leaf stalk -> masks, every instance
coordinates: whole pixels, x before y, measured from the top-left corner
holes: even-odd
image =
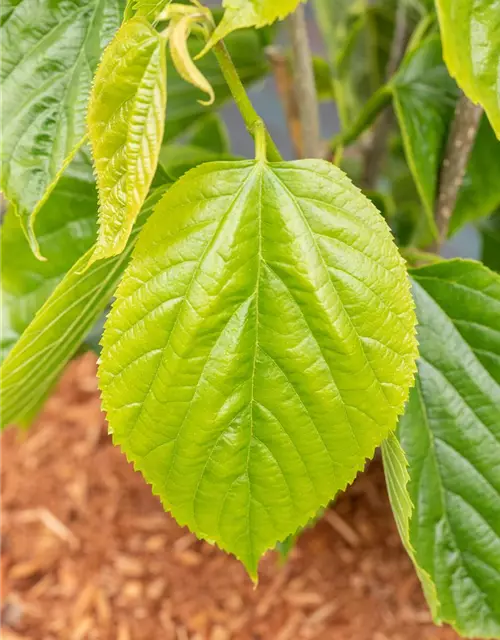
[[[224,77],[243,119],[247,129],[254,139],[260,127],[264,128],[264,133],[267,156],[267,160],[278,162],[282,160],[280,153],[269,133],[262,119],[257,113],[250,100],[243,85],[229,53],[222,39],[214,45],[213,50],[218,62]]]

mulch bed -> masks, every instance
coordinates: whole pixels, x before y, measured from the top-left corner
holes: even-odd
[[[401,546],[390,511],[381,466],[375,461],[312,529],[305,532],[284,566],[275,553],[269,553],[261,564],[261,580],[256,590],[237,561],[178,526],[151,494],[148,487],[110,440],[100,408],[95,376],[95,358],[87,355],[72,364],[31,431],[24,433],[8,430],[2,437],[2,483],[3,505],[2,538],[2,639],[7,640],[302,640],[453,640],[459,637],[448,627],[433,627],[413,568]]]

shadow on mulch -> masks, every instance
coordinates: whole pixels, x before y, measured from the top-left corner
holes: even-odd
[[[95,358],[89,355],[72,364],[33,428],[26,434],[10,430],[2,436],[2,483],[3,505],[2,538],[2,639],[9,640],[328,640],[454,640],[459,637],[450,629],[433,627],[413,568],[401,546],[388,503],[381,466],[375,461],[311,530],[305,532],[284,567],[273,552],[262,561],[260,583],[256,591],[238,562],[181,528],[163,510],[142,479],[111,444],[100,408],[95,376]]]

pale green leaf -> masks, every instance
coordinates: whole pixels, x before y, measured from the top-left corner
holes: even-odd
[[[410,481],[408,487],[415,508],[410,522],[410,540],[415,550],[417,562],[434,579],[440,604],[440,618],[468,637],[497,638],[500,634],[500,277],[479,263],[452,259],[413,271],[413,293],[417,310],[420,355],[417,380],[399,427],[399,437],[409,462]]]
[[[97,224],[97,196],[90,159],[86,153],[81,152],[70,165],[42,207],[35,227],[41,250],[47,261],[40,261],[32,254],[16,216],[9,211],[2,226],[0,246],[2,258],[1,281],[2,328],[0,360],[3,360],[36,313],[69,269],[94,243]]]
[[[96,248],[89,262],[119,254],[125,247],[132,228],[150,187],[156,168],[162,141],[166,106],[166,75],[165,40],[142,18],[134,18],[124,23],[106,50],[97,71],[89,104],[88,119],[89,134],[95,165],[100,204],[99,213],[99,232]]]
[[[483,106],[498,137],[500,138],[500,7],[497,0],[436,0],[436,4],[442,37],[445,61],[450,72],[466,95],[474,102]]]
[[[139,16],[145,17],[152,21],[170,4],[171,0],[128,0],[127,13],[127,17],[131,17],[135,14]]]
[[[114,437],[181,525],[187,524],[196,534],[235,554],[255,578],[260,556],[309,521],[323,505],[348,484],[395,425],[413,380],[416,349],[413,306],[403,260],[381,215],[339,169],[324,161],[308,160],[294,163],[226,162],[204,164],[183,176],[162,200],[140,238],[105,327],[99,376],[103,402]]]
[[[238,29],[249,27],[254,27],[259,28],[272,23],[278,19],[280,20],[294,11],[302,0],[223,0],[222,4],[224,8],[223,18],[217,26],[205,48],[206,51],[223,38],[227,37],[230,33]]]
[[[77,0],[61,2],[50,0],[5,0],[2,4],[3,18],[0,34],[2,45],[0,88],[2,95],[2,112],[1,189],[17,212],[34,251],[39,253],[34,231],[35,217],[84,137],[86,128],[85,115],[92,78],[103,50],[121,22],[120,0]]]
[[[452,118],[458,93],[456,85],[450,77],[442,60],[441,45],[438,37],[432,36],[422,42],[420,46],[406,57],[390,85],[392,89],[394,105],[402,135],[407,159],[426,212],[428,226],[431,234],[437,234],[434,219],[434,205],[443,150],[446,142],[449,124]]]
[[[66,364],[73,356],[108,304],[122,274],[138,235],[160,194],[150,196],[140,215],[124,252],[119,256],[96,263],[82,273],[89,258],[90,251],[77,261],[54,290],[10,352],[0,369],[0,389],[2,400],[1,427],[14,423],[27,424],[34,417],[48,394],[59,378]]]
[[[413,511],[413,505],[408,490],[408,484],[410,480],[407,461],[403,450],[395,434],[391,434],[389,438],[382,443],[381,448],[388,494],[397,527],[403,544],[415,567],[428,603],[431,609],[435,623],[440,621],[439,609],[440,605],[437,597],[436,588],[429,574],[418,565],[413,547],[410,540],[410,522]]]
[[[205,99],[204,94],[197,88],[183,80],[176,71],[169,54],[167,60],[168,116],[166,121],[164,141],[168,142],[197,124],[202,118],[231,98],[231,94],[214,54],[210,52],[197,61],[197,66],[214,90],[215,96],[214,104],[208,108],[197,101]],[[225,42],[242,82],[248,85],[263,77],[269,70],[264,47],[258,32],[250,29],[246,29],[228,36]],[[196,37],[190,36],[188,43],[189,54],[193,57],[201,51],[203,45]]]
[[[500,143],[496,137],[486,117],[483,116],[468,163],[466,172],[458,196],[449,227],[449,234],[451,235],[460,229],[464,224],[489,215],[500,205]]]

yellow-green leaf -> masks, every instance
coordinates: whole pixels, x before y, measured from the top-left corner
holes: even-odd
[[[413,380],[416,351],[413,307],[405,267],[383,217],[338,168],[322,160],[287,163],[239,162],[208,162],[182,176],[158,205],[138,243],[105,327],[99,376],[103,402],[114,438],[179,522],[239,557],[254,578],[260,556],[306,523],[349,482],[395,426]]]
[[[143,18],[135,18],[125,22],[106,51],[96,74],[89,107],[88,122],[89,134],[93,152],[100,201],[98,242],[89,262],[119,254],[124,249],[136,218],[145,199],[156,169],[163,135],[166,105],[166,74],[165,41]]]
[[[293,12],[302,0],[223,0],[223,6],[225,10],[223,17],[221,21],[216,28],[205,49],[206,50],[233,31],[239,29],[246,27],[255,27],[259,28],[272,23],[278,19],[282,19],[287,15]]]
[[[498,0],[436,0],[443,45],[444,58],[450,72],[464,92],[472,101],[483,106],[498,137],[500,138],[500,5]]]

